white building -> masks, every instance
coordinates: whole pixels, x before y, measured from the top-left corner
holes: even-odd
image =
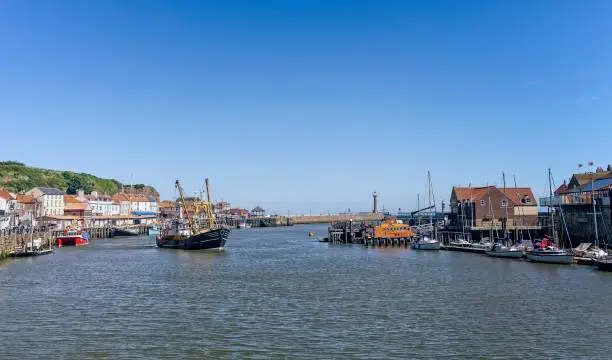
[[[36,217],[47,216],[52,216],[63,215],[65,206],[64,199],[64,193],[60,190],[56,188],[44,187],[36,187],[26,192],[26,195],[32,195],[38,206],[37,207]]]
[[[10,193],[4,189],[0,189],[0,229],[4,229],[15,224],[10,224],[16,209],[16,201],[14,196]]]
[[[111,197],[103,195],[99,195],[95,190],[89,195],[85,195],[84,197],[88,204],[93,216],[99,216],[120,215],[121,211],[120,203],[114,201]]]

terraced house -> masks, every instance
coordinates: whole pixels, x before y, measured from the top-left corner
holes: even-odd
[[[36,187],[26,192],[26,195],[32,195],[37,205],[36,213],[36,217],[47,216],[59,216],[64,214],[64,209],[65,205],[64,200],[64,192],[56,188],[48,187]]]

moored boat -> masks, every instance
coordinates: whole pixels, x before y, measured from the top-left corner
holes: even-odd
[[[89,233],[78,229],[67,228],[62,234],[56,237],[56,246],[60,247],[65,246],[81,246],[89,244],[89,239],[90,237]]]
[[[151,236],[156,236],[161,234],[161,231],[159,226],[153,226],[148,229],[148,235]]]
[[[550,247],[542,249],[535,249],[527,252],[526,256],[529,261],[535,262],[555,264],[573,264],[574,260],[574,256],[564,250],[558,249],[553,248],[555,247]]]
[[[238,227],[241,229],[251,228],[252,227],[251,224],[250,224],[246,222],[240,222]]]
[[[122,227],[123,228],[117,227],[112,229],[112,237],[121,237],[134,236],[138,236],[139,234],[138,230],[134,228]]]
[[[473,244],[471,242],[464,239],[458,239],[454,241],[452,241],[448,244],[451,246],[458,247],[469,247]]]
[[[607,256],[609,257],[596,259],[593,260],[593,264],[598,268],[596,269],[603,271],[612,272],[612,257]]]
[[[509,258],[521,258],[524,256],[524,252],[519,248],[514,246],[508,247],[503,245],[499,243],[494,243],[490,249],[485,250],[485,254],[490,257]]]
[[[411,248],[417,250],[440,250],[441,248],[441,244],[438,240],[432,239],[426,236],[424,236],[421,238],[416,240],[411,244]]]

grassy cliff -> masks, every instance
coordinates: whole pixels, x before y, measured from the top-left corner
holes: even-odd
[[[62,171],[30,167],[18,162],[10,161],[0,162],[0,187],[2,187],[16,193],[23,192],[38,186],[54,187],[73,194],[79,189],[83,189],[87,193],[95,190],[103,194],[113,195],[121,190],[121,184],[118,180],[100,178],[90,174],[67,171]],[[155,188],[145,187],[152,190],[156,194]]]

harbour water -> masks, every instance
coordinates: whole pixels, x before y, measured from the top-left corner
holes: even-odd
[[[224,253],[174,251],[155,248],[153,239],[137,238],[94,240],[86,247],[57,249],[53,255],[35,258],[9,260],[0,264],[0,358],[47,359],[353,359],[491,359],[609,359],[612,352],[609,331],[612,320],[612,276],[586,267],[536,264],[454,252],[419,252],[406,249],[366,249],[360,246],[330,245],[306,237],[308,230],[324,236],[326,225],[234,230]]]

